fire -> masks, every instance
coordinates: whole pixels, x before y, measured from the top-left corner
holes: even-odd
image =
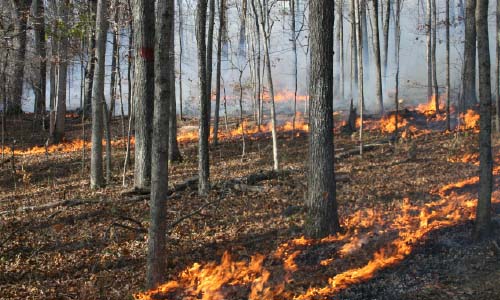
[[[465,114],[460,114],[460,118],[462,121],[460,127],[460,129],[465,130],[474,130],[474,132],[478,132],[478,129],[480,117],[478,113],[473,110],[469,109]]]
[[[232,299],[230,293],[236,290],[244,294],[238,298],[259,299],[329,299],[342,290],[354,284],[358,284],[374,277],[380,269],[393,266],[403,261],[427,234],[434,230],[454,225],[474,218],[474,212],[476,204],[475,196],[458,194],[455,189],[476,183],[478,179],[473,177],[462,182],[446,185],[431,193],[438,195],[440,199],[423,205],[414,204],[407,198],[393,210],[376,209],[372,208],[360,209],[354,214],[343,221],[345,233],[318,240],[309,239],[302,237],[291,240],[280,245],[271,257],[283,261],[279,268],[285,272],[285,276],[279,276],[283,271],[273,272],[273,263],[268,268],[264,267],[265,257],[259,254],[253,256],[249,262],[232,260],[228,253],[224,253],[220,264],[209,262],[202,266],[197,263],[180,274],[177,280],[165,283],[156,290],[136,295],[136,299],[152,299],[159,293],[173,299]],[[365,248],[376,247],[373,256],[360,266],[356,264],[329,278],[326,286],[312,287],[300,294],[292,294],[285,289],[293,274],[300,271],[299,255],[310,247],[316,249],[320,244],[335,243],[339,260],[334,256],[318,260],[318,268],[325,267],[331,268],[340,261],[350,264],[350,257],[361,257],[368,252]]]
[[[92,144],[89,140],[84,142],[82,139],[76,139],[74,140],[68,140],[61,143],[57,144],[48,145],[47,147],[43,146],[35,146],[30,148],[24,149],[14,149],[14,155],[22,156],[29,155],[37,155],[49,153],[54,153],[59,152],[66,153],[78,151],[81,151],[84,146],[89,149]],[[119,139],[111,141],[111,145],[115,147],[123,147],[126,143],[126,139]],[[12,148],[8,147],[4,147],[4,151],[5,155],[12,155]],[[134,137],[131,137],[131,144],[134,145],[135,141]],[[106,145],[106,141],[103,139],[103,145]],[[1,155],[1,148],[0,153]]]
[[[275,93],[274,98],[275,102],[280,103],[286,102],[290,102],[294,101],[295,96],[295,92],[293,91],[288,90],[285,90]],[[304,102],[308,100],[308,96],[307,95],[303,95],[297,94],[297,101],[300,102]],[[263,94],[263,100],[267,102],[270,101],[270,96],[267,90]]]
[[[417,111],[429,117],[437,115],[436,114],[436,103],[435,98],[436,100],[436,95],[434,95],[429,99],[428,103],[423,104],[419,104],[416,108]],[[442,94],[440,99],[438,100],[439,106],[439,110],[442,111],[445,109],[444,101],[442,101],[442,97],[444,96],[445,98],[446,94]]]

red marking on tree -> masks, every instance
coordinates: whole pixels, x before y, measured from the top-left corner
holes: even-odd
[[[153,61],[154,59],[154,49],[152,48],[141,48],[139,52],[140,56],[144,58],[147,61]]]

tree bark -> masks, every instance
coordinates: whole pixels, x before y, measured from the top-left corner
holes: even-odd
[[[65,133],[66,99],[67,101],[67,83],[68,63],[69,33],[65,31],[63,32],[59,32],[59,50],[57,80],[57,90],[55,123],[55,127],[51,138],[53,143],[59,143],[64,139]],[[68,24],[69,2],[70,1],[67,0],[61,1],[57,4],[58,14],[64,24]]]
[[[426,20],[426,26],[427,48],[427,85],[427,101],[431,101],[433,96],[432,85],[433,84],[432,77],[433,72],[432,65],[432,35],[431,31],[432,23],[432,3],[431,5],[432,0],[426,0],[427,9]]]
[[[446,127],[449,132],[451,130],[450,119],[450,101],[451,97],[450,80],[450,0],[445,0],[446,9],[445,10],[446,18],[445,22],[446,30]]]
[[[437,36],[436,38],[437,32],[437,15],[436,0],[432,0],[432,27],[431,25],[432,31],[432,54],[431,52],[432,60],[432,66],[433,88],[433,95],[436,109],[434,113],[438,114],[440,113],[439,108],[439,90],[437,78],[437,69],[436,52]]]
[[[96,36],[95,29],[93,26],[89,29],[88,36],[88,49],[87,51],[88,59],[85,73],[84,104],[85,115],[90,115],[92,108],[92,95],[94,79],[95,67],[95,59]],[[91,21],[95,24],[95,20],[96,2],[94,1],[88,1],[89,11]]]
[[[24,72],[27,43],[27,29],[28,31],[27,23],[30,12],[31,0],[22,0],[20,1],[13,1],[15,6],[13,11],[14,25],[14,32],[15,36],[14,41],[16,50],[14,56],[13,76],[11,92],[11,102],[7,104],[7,109],[8,113],[18,114],[22,112],[22,102],[24,79]]]
[[[174,0],[157,0],[155,38],[155,88],[152,157],[152,171],[150,213],[151,223],[149,229],[146,288],[151,289],[166,281],[167,259],[166,245],[167,221],[168,175],[168,159],[170,102],[176,100],[173,91],[175,84],[172,80],[172,69],[175,64],[174,49],[173,45],[174,37]]]
[[[500,133],[500,0],[497,0],[496,7],[496,89],[496,124],[496,129],[497,133]]]
[[[477,103],[476,94],[476,25],[475,18],[476,0],[466,0],[465,36],[464,49],[462,88],[462,95],[461,104],[459,110],[463,112],[473,106]]]
[[[179,104],[179,109],[180,119],[183,120],[183,94],[182,81],[182,77],[183,51],[184,46],[183,42],[184,24],[183,15],[183,11],[182,7],[183,5],[182,0],[177,0],[179,18],[178,19],[179,24],[178,28],[179,48]],[[170,134],[172,133],[171,131]]]
[[[383,48],[384,48],[382,60],[383,74],[383,79],[385,83],[385,81],[387,76],[388,60],[389,38],[390,25],[391,7],[391,1],[393,0],[385,0],[385,15],[383,29]]]
[[[216,93],[215,98],[216,102],[215,104],[214,119],[213,140],[213,144],[216,145],[218,144],[219,119],[220,104],[221,84],[221,67],[222,45],[222,38],[224,29],[225,9],[225,0],[220,0],[219,15],[219,23],[217,43],[217,54],[216,77]]]
[[[491,144],[491,117],[492,107],[491,92],[490,69],[490,56],[488,34],[488,0],[477,0],[476,14],[477,47],[479,62],[479,88],[480,110],[479,158],[480,162],[479,197],[476,212],[476,219],[474,231],[474,238],[481,239],[488,237],[491,233],[491,197],[493,182],[492,170],[493,164]]]
[[[151,174],[151,142],[153,109],[154,97],[154,31],[155,27],[154,10],[154,1],[140,0],[134,0],[133,11],[134,42],[135,44],[135,74],[134,78],[135,118],[135,149],[134,172],[134,187],[141,189],[146,188],[150,186]]]
[[[105,67],[105,61],[107,34],[108,25],[107,18],[107,0],[99,0],[97,8],[96,25],[96,47],[96,64],[94,77],[95,79],[95,84],[93,84],[92,119],[92,136],[91,159],[91,188],[96,189],[104,186],[103,172],[102,149],[103,127],[103,113],[104,93]]]
[[[35,46],[39,61],[39,67],[38,82],[35,87],[35,113],[43,119],[44,114],[46,109],[45,105],[46,101],[46,84],[47,62],[46,52],[45,33],[45,6],[43,0],[34,0],[33,3],[34,27],[35,31],[34,35],[35,39]]]
[[[332,97],[333,93],[333,63],[332,59],[333,51],[334,2],[329,0],[310,1],[310,39],[311,55],[310,88],[310,121],[309,156],[308,197],[307,205],[308,213],[306,224],[306,232],[308,236],[318,238],[337,233],[340,228],[338,217],[336,200],[334,168],[333,119]]]
[[[360,5],[360,0],[354,0],[355,4],[355,17],[356,29],[358,44],[357,55],[358,53],[358,107],[360,115],[359,141],[359,151],[361,156],[363,153],[363,123],[364,103],[364,88],[363,65],[363,42],[362,44],[363,37],[361,19],[362,14],[361,12],[362,8]]]
[[[208,102],[207,106],[208,112],[207,110],[209,126],[210,129],[211,113],[211,109],[212,87],[212,72],[213,50],[213,41],[215,17],[215,0],[209,0],[209,12],[210,10],[208,21],[207,45],[206,70],[207,68],[207,102]]]
[[[382,89],[382,78],[381,65],[380,48],[379,29],[379,25],[378,0],[372,0],[373,10],[373,38],[375,67],[376,69],[376,95],[378,104],[379,114],[384,116],[384,107]]]
[[[197,9],[197,28],[196,32],[198,49],[198,66],[200,109],[199,132],[198,166],[199,177],[198,188],[198,193],[202,196],[206,196],[208,193],[210,188],[209,177],[209,151],[208,147],[209,133],[208,106],[207,68],[206,65],[206,33],[207,11],[207,0],[198,0]]]

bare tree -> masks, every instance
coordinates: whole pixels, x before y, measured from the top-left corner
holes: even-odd
[[[384,48],[382,60],[383,74],[384,82],[385,82],[387,75],[388,61],[389,39],[390,22],[391,12],[391,1],[393,0],[385,0],[385,12],[382,12],[386,15],[383,19],[383,48]]]
[[[466,0],[465,34],[464,51],[464,57],[462,73],[462,88],[460,110],[464,111],[477,103],[476,94],[476,25],[475,18],[476,0]]]
[[[139,189],[147,188],[150,186],[151,172],[151,137],[154,96],[154,81],[150,79],[154,78],[154,31],[155,27],[154,16],[154,1],[140,0],[134,0],[133,11],[133,20],[135,51],[134,101],[135,115],[135,149],[134,172],[134,186]]]
[[[384,113],[384,107],[382,89],[382,84],[381,61],[380,50],[379,27],[379,21],[378,0],[372,0],[373,10],[373,22],[372,26],[373,30],[373,41],[374,55],[376,75],[376,95],[378,104],[379,112],[382,116]]]
[[[43,0],[34,0],[33,3],[34,27],[35,31],[34,38],[35,36],[35,47],[39,60],[39,68],[38,81],[35,87],[35,113],[43,119],[43,116],[45,112],[46,92],[46,81],[47,63],[46,54],[45,31],[45,6]]]
[[[225,0],[220,0],[219,11],[219,22],[217,42],[217,53],[216,76],[216,84],[215,88],[216,88],[215,100],[214,123],[213,136],[213,140],[214,146],[218,144],[219,117],[220,104],[221,82],[221,67],[222,45],[222,39],[224,32],[225,7]],[[259,73],[259,71],[256,72]]]
[[[95,83],[93,86],[92,117],[92,137],[91,160],[91,187],[95,189],[104,186],[102,152],[103,124],[103,103],[105,102],[104,95],[105,63],[105,59],[107,35],[108,24],[107,19],[107,0],[99,0],[97,6],[96,29],[97,36],[96,43],[96,59],[97,61],[95,69]]]
[[[497,0],[496,6],[496,124],[496,129],[497,133],[500,133],[500,0]]]
[[[363,42],[361,18],[362,14],[363,7],[360,5],[362,0],[354,0],[355,4],[355,14],[356,32],[358,43],[358,47],[357,51],[358,57],[357,59],[358,63],[358,107],[360,115],[360,119],[359,138],[360,155],[364,154],[363,153],[363,137],[364,105],[364,94],[363,61]]]
[[[197,9],[197,26],[196,31],[198,50],[198,66],[200,109],[199,132],[198,166],[199,177],[198,184],[198,193],[203,196],[207,195],[210,189],[209,176],[209,151],[208,147],[209,133],[208,106],[208,98],[209,98],[207,85],[206,50],[206,33],[207,11],[207,0],[198,0]]]
[[[431,51],[432,63],[432,67],[433,89],[433,93],[435,104],[435,113],[439,115],[439,91],[437,79],[437,63],[436,58],[437,28],[437,15],[436,0],[432,0],[432,27],[431,25],[432,31],[432,47]]]
[[[156,10],[155,65],[155,89],[152,158],[152,173],[150,214],[151,222],[149,230],[147,268],[147,288],[152,289],[166,280],[167,258],[166,248],[168,181],[168,159],[170,102],[176,100],[173,91],[175,85],[172,81],[172,72],[175,62],[173,40],[174,42],[174,0],[157,0]]]
[[[446,10],[445,14],[446,14],[445,20],[446,30],[446,127],[449,132],[451,130],[450,119],[450,100],[451,96],[450,81],[450,0],[445,0],[446,6]]]
[[[427,84],[427,101],[431,101],[433,93],[432,88],[433,81],[432,80],[432,70],[433,72],[432,65],[432,29],[431,31],[432,23],[432,0],[426,0],[427,9],[426,20],[426,24],[425,29],[426,27],[427,47]]]
[[[271,35],[272,27],[269,14],[270,12],[270,8],[266,0],[258,0],[259,8],[260,15],[261,27],[264,37],[265,66],[266,66],[268,85],[269,93],[271,105],[271,128],[272,134],[273,156],[273,169],[278,171],[279,167],[278,144],[277,140],[276,121],[276,115],[274,95],[274,89],[272,77],[272,73],[270,57],[270,39]]]
[[[493,166],[491,143],[491,115],[492,109],[490,71],[490,56],[488,34],[488,0],[477,0],[476,14],[477,47],[479,62],[479,88],[480,110],[479,158],[480,162],[479,197],[476,212],[476,219],[474,231],[474,238],[481,239],[488,237],[491,233],[491,198],[493,182],[492,170]]]
[[[12,16],[14,20],[14,45],[16,50],[14,54],[13,81],[12,80],[11,95],[12,99],[7,108],[10,113],[22,113],[22,99],[24,79],[24,72],[26,52],[27,31],[28,29],[27,24],[32,0],[20,0],[18,1],[12,1],[14,8],[12,11]]]
[[[213,50],[213,43],[215,16],[215,0],[208,0],[209,6],[208,26],[207,39],[206,67],[207,75],[207,102],[208,102],[207,106],[208,112],[207,110],[209,126],[210,129],[211,109],[211,105],[212,83],[212,72]]]
[[[92,23],[87,34],[88,34],[87,53],[88,59],[86,68],[85,73],[84,101],[84,108],[86,116],[90,114],[92,107],[92,94],[95,69],[95,53],[96,41],[95,32],[95,28]],[[96,1],[88,1],[88,12],[90,16],[91,22],[95,24]]]
[[[310,125],[309,150],[308,197],[307,204],[308,214],[306,225],[306,234],[313,237],[322,237],[338,232],[340,228],[337,211],[334,170],[333,117],[332,99],[333,93],[333,63],[332,59],[333,49],[334,1],[326,0],[310,1],[310,45],[311,49],[310,94]]]

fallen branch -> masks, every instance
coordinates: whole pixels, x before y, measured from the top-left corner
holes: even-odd
[[[18,208],[13,210],[1,211],[0,215],[8,215],[10,214],[30,211],[40,211],[47,210],[58,207],[63,206],[67,207],[71,207],[88,204],[99,203],[104,202],[100,200],[90,199],[86,200],[78,199],[74,199],[72,200],[68,200],[58,201],[52,202],[38,206],[27,206]]]
[[[360,147],[358,147],[351,149],[337,154],[335,155],[335,159],[340,159],[348,157],[354,155],[359,154],[360,149],[358,148]],[[387,145],[390,142],[388,141],[384,141],[382,142],[370,144],[367,144],[363,146],[363,151],[371,151],[379,147]]]
[[[119,223],[115,222],[111,225],[113,226],[120,227],[125,229],[142,233],[146,233],[149,232],[145,229],[141,227],[142,228],[137,228],[126,225]]]

